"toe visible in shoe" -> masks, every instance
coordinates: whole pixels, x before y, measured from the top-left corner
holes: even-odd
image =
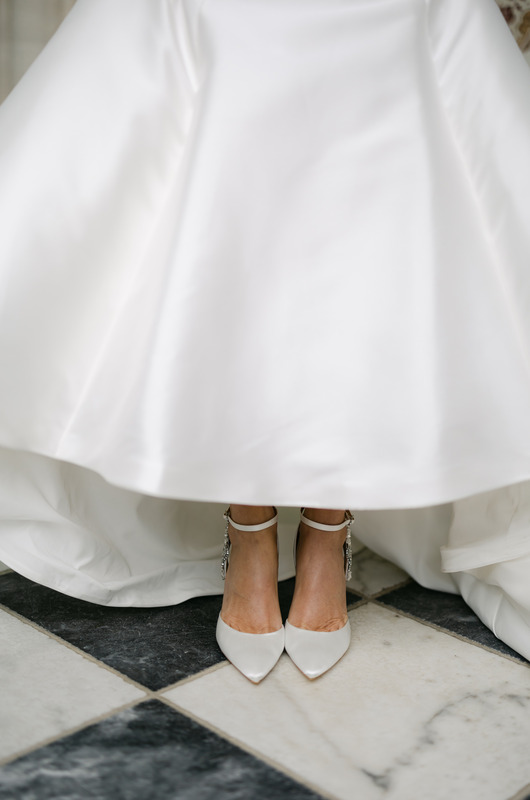
[[[336,631],[326,632],[314,631],[298,628],[285,621],[285,649],[291,659],[308,679],[315,679],[330,669],[348,650],[351,638],[350,620],[342,628]]]
[[[283,651],[285,638],[283,625],[279,630],[263,634],[254,634],[237,631],[226,624],[219,615],[217,623],[216,638],[221,650],[228,660],[247,678],[254,683],[259,683],[274,667]]]

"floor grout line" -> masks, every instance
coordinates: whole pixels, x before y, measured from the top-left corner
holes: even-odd
[[[369,598],[361,598],[361,599],[352,603],[347,606],[347,611],[348,613],[353,610],[362,606],[365,605],[370,602]]]
[[[82,656],[93,663],[117,677],[121,678],[128,683],[147,694],[151,694],[155,696],[160,692],[164,692],[181,685],[195,680],[198,678],[215,671],[228,663],[226,659],[223,659],[217,663],[198,672],[186,676],[158,689],[153,689],[137,681],[88,652],[71,643],[52,632],[4,605],[0,603],[0,610],[4,611],[23,623],[63,645],[68,649]]]
[[[76,646],[44,627],[25,617],[7,606],[0,604],[0,609],[27,625],[51,638],[81,656],[142,691],[149,692],[167,691],[176,686],[194,680],[210,671],[214,671],[227,662],[224,660],[195,674],[187,676],[159,690],[153,690],[128,676],[89,653]],[[346,610],[349,612],[365,605],[371,603],[383,608],[392,609],[398,612],[403,616],[414,620],[434,629],[448,634],[459,640],[473,645],[488,652],[506,659],[521,666],[529,668],[530,664],[510,655],[483,644],[462,634],[457,633],[443,626],[420,617],[389,604],[380,602],[380,598],[385,595],[383,591],[372,596],[364,596],[348,605]]]
[[[4,758],[0,758],[0,767],[6,766],[15,761],[41,749],[51,745],[87,728],[102,722],[118,713],[141,704],[154,698],[150,696],[146,696],[115,707],[80,724],[66,729],[56,736],[51,736],[44,739],[32,746],[16,752],[16,753]]]
[[[168,698],[160,698],[160,700],[170,707],[204,727],[208,729],[213,733],[251,755],[268,766],[274,769],[314,792],[327,800],[341,800],[338,796],[325,791],[317,785],[310,782],[306,781],[304,777],[281,764],[268,756],[253,748],[244,742],[193,713]]]
[[[172,687],[170,686],[156,691],[148,690],[145,696],[121,705],[70,728],[66,729],[56,736],[49,737],[28,748],[16,752],[6,758],[0,759],[0,767],[6,766],[17,760],[40,750],[85,729],[100,723],[128,709],[133,708],[151,700],[155,700],[160,702],[207,729],[219,737],[251,755],[261,762],[292,779],[297,783],[314,792],[327,800],[341,800],[337,796],[327,792],[317,785],[305,780],[305,778],[264,754],[201,718],[164,696],[163,692],[169,691]],[[174,685],[180,685],[204,676],[229,662],[222,662]]]
[[[72,728],[67,729],[56,736],[45,739],[33,746],[0,760],[1,767],[63,739],[75,733],[105,720],[127,709],[132,708],[153,699],[165,704],[243,750],[308,789],[329,800],[337,800],[337,796],[327,793],[320,787],[307,781],[300,775],[221,730],[168,699],[164,694],[175,688],[213,673],[226,666],[228,662],[224,660],[199,672],[181,679],[157,690],[153,690],[136,681],[87,652],[65,640],[42,626],[4,605],[0,603],[0,609],[25,624],[63,645],[67,648],[140,690],[144,696],[112,709]],[[409,583],[410,578],[400,583],[372,595],[364,595],[355,590],[361,597],[348,606],[348,611],[354,610],[370,603],[394,612],[440,632],[449,634],[458,640],[475,646],[492,654],[506,659],[523,667],[528,665],[512,656],[501,652],[442,626],[380,601],[381,597],[393,590]],[[530,794],[529,784],[508,800],[526,800]]]
[[[68,649],[90,661],[99,667],[122,679],[127,683],[144,692],[149,693],[155,691],[138,682],[89,653],[67,641],[51,631],[41,626],[24,616],[0,603],[0,609],[30,627],[54,640]]]
[[[524,668],[530,668],[530,664],[508,654],[503,653],[495,648],[483,644],[438,624],[414,615],[399,608],[379,601],[378,598],[370,601],[381,608],[385,608],[393,611],[404,617],[408,618],[432,628],[440,632],[445,633],[459,640],[472,645],[492,654],[503,658]]]
[[[412,578],[408,577],[406,579],[390,586],[381,589],[372,593],[366,592],[359,588],[354,588],[347,585],[347,588],[351,593],[359,595],[361,599],[367,600],[369,601],[383,596],[392,592],[400,589],[412,582]]]
[[[384,588],[370,595],[366,595],[372,599],[378,598],[395,591],[396,591],[408,585],[412,582],[412,578],[409,577],[389,587]]]
[[[227,666],[229,663],[225,658],[217,663],[198,672],[180,679],[156,691],[156,695],[170,691],[175,688],[194,681],[217,671],[222,668]]]

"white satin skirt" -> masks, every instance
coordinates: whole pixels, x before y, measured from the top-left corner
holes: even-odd
[[[17,571],[67,594],[108,605],[163,605],[222,590],[219,571],[223,506],[230,502],[280,505],[282,546],[287,552],[300,505],[353,509],[360,541],[397,563],[426,586],[460,593],[496,634],[530,659],[530,73],[493,0],[81,0],[0,110],[0,558]],[[280,577],[292,574],[292,561],[284,556]]]

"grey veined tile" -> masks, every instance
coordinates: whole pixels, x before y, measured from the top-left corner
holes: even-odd
[[[417,797],[432,800],[500,800],[511,796],[530,779],[530,671],[523,665],[508,660],[376,604],[368,603],[351,611],[352,639],[350,650],[334,668],[313,683],[307,680],[285,656],[259,686],[253,686],[230,665],[169,690],[165,695],[176,706],[230,734],[324,792],[345,800],[410,800]]]
[[[152,700],[135,706],[28,755],[0,769],[0,800],[16,798],[36,798],[43,800],[80,800],[84,798],[142,800],[282,800],[318,800],[318,795],[202,726],[157,700]]]
[[[134,686],[27,624],[0,610],[0,683],[2,694],[0,705],[0,758],[4,759],[55,736],[146,695]]]
[[[465,602],[461,596],[424,588],[412,580],[408,585],[395,590],[378,598],[378,601],[425,621],[430,622],[464,637],[528,664],[525,658],[496,637],[492,631],[480,620],[474,612]]]

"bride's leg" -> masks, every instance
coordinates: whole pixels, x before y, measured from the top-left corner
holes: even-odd
[[[231,550],[229,564],[226,575],[221,616],[224,622],[236,630],[251,633],[265,633],[280,629],[282,622],[278,599],[278,570],[277,525],[258,532],[238,532],[230,524],[228,531],[231,543]],[[275,515],[271,506],[249,506],[232,504],[229,509],[234,522],[246,525],[258,524],[271,519]]]
[[[295,590],[289,616],[290,623],[296,627],[319,631],[333,631],[343,627],[347,620],[344,559],[343,548],[346,536],[346,528],[336,532],[321,531],[313,529],[301,522],[297,549]],[[339,524],[344,520],[345,510],[316,509],[306,508],[304,513],[310,520],[331,525]]]

